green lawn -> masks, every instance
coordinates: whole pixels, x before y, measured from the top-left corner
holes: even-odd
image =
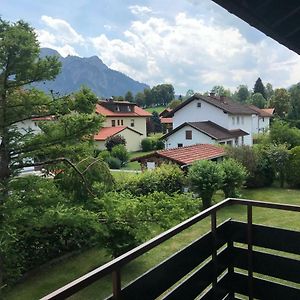
[[[95,248],[61,262],[38,271],[23,282],[18,284],[10,291],[6,292],[5,299],[8,300],[17,299],[28,300],[37,299],[42,296],[78,277],[109,260],[109,258],[103,250]],[[189,243],[193,240],[209,230],[209,219],[207,218],[176,236],[137,259],[125,267],[122,274],[123,282],[127,282]],[[299,214],[292,212],[286,212],[275,210],[267,210],[263,208],[254,208],[253,215],[254,222],[264,224],[300,230]],[[252,189],[243,191],[243,198],[276,202],[300,205],[300,190],[296,190],[273,188],[265,188],[263,189]],[[72,297],[70,299],[102,299],[111,292],[110,276],[96,283]],[[245,207],[237,206],[232,206],[221,210],[218,214],[218,223],[230,217],[240,220],[246,220],[246,211]],[[217,193],[214,199],[215,202],[220,201],[223,197],[222,193]]]
[[[167,108],[164,106],[156,106],[158,107],[154,107],[146,108],[145,110],[151,113],[154,111],[158,112],[159,113],[160,113]]]

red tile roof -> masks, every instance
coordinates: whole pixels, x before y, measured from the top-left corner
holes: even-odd
[[[161,117],[160,120],[162,124],[164,124],[173,123],[173,118],[167,118]]]
[[[196,145],[176,148],[164,150],[157,151],[144,156],[138,157],[131,160],[134,161],[141,161],[141,160],[153,157],[159,157],[163,158],[168,159],[181,165],[189,165],[196,161],[201,160],[208,160],[224,156],[226,151],[220,146],[208,144],[198,144]]]
[[[261,109],[253,105],[249,105],[249,107],[255,111],[260,117],[273,117],[273,113],[274,109],[270,108],[272,109]]]
[[[96,113],[100,114],[104,116],[113,117],[148,117],[152,115],[152,114],[139,107],[135,105],[134,107],[134,111],[132,112],[116,112],[112,111],[100,104],[96,104]]]
[[[51,115],[52,116],[37,117],[32,118],[31,120],[34,121],[51,121],[55,119],[55,116]]]
[[[105,127],[101,128],[98,134],[94,135],[94,140],[99,141],[105,141],[106,139],[119,133],[126,129],[128,129],[137,133],[140,135],[142,135],[143,134],[129,127],[124,126],[120,127],[122,126],[118,127]]]

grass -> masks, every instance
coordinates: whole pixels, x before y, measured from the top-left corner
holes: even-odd
[[[146,108],[145,110],[151,113],[154,111],[158,112],[159,113],[160,113],[167,108],[164,106],[156,106],[158,107],[154,107]]]
[[[37,299],[102,264],[108,261],[109,257],[104,250],[95,248],[75,256],[57,264],[46,268],[30,276],[23,282],[18,284],[5,294],[5,300],[27,300]],[[122,274],[123,282],[127,282],[134,278],[186,245],[201,235],[209,230],[209,218],[206,219],[196,224],[130,263],[124,268]],[[300,231],[299,215],[294,212],[287,212],[275,210],[269,210],[262,208],[254,208],[253,213],[254,222],[257,223],[292,229]],[[243,191],[243,198],[283,203],[300,205],[300,190],[296,190],[273,188],[264,188],[262,189],[251,189]],[[102,299],[111,293],[111,277],[106,277],[73,296],[71,299],[82,299],[86,300],[93,299]],[[242,220],[246,220],[246,211],[245,207],[239,206],[233,206],[222,209],[218,214],[218,223],[230,217],[234,219]],[[223,194],[218,192],[213,200],[217,202],[223,199]],[[134,173],[128,173],[129,176],[135,176]]]

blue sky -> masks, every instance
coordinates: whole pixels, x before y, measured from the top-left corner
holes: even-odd
[[[142,1],[120,0],[21,0],[0,0],[0,13],[3,19],[13,21],[23,19],[29,22],[36,30],[41,46],[53,48],[63,55],[99,56],[105,64],[151,86],[162,83],[172,83],[177,93],[184,94],[189,89],[199,92],[208,91],[213,85],[223,85],[234,90],[239,84],[247,84],[251,89],[259,75],[265,83],[269,82],[275,87],[287,87],[300,81],[300,60],[299,56],[258,31],[209,0],[148,0]]]

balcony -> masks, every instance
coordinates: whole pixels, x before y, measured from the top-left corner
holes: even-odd
[[[75,280],[41,299],[65,299],[107,275],[112,274],[112,295],[108,299],[164,299],[230,299],[300,299],[300,232],[255,224],[253,222],[253,207],[300,212],[300,206],[288,205],[241,199],[227,199],[200,213],[104,265]],[[121,270],[125,265],[174,236],[205,218],[210,218],[210,231],[139,277],[127,285],[122,287]],[[236,221],[229,219],[217,225],[217,212],[226,206],[242,205],[247,207],[247,222]]]

